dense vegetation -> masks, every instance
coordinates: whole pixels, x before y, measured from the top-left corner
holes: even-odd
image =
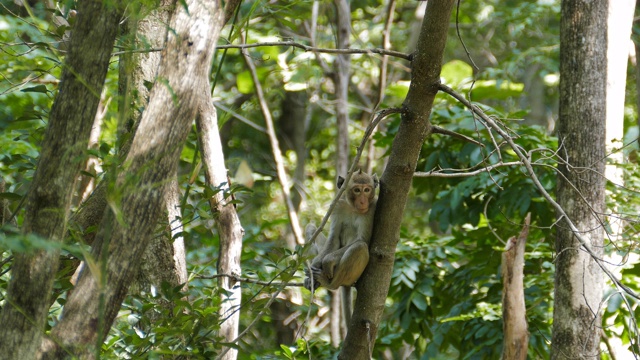
[[[444,93],[438,94],[431,118],[432,124],[474,138],[485,147],[436,133],[424,144],[416,171],[426,174],[415,179],[404,217],[385,313],[378,334],[373,358],[398,359],[497,359],[502,349],[502,317],[500,261],[506,239],[519,233],[526,214],[531,213],[533,226],[527,241],[525,284],[530,358],[549,358],[553,302],[555,212],[535,188],[522,166],[506,166],[467,177],[444,177],[455,169],[475,170],[487,163],[519,161],[513,151],[492,152],[494,140],[465,107]],[[242,277],[255,280],[242,283],[241,330],[260,318],[238,344],[240,359],[287,358],[328,358],[338,351],[330,345],[326,290],[317,291],[313,304],[308,291],[291,285],[268,310],[264,306],[282,282],[302,282],[303,266],[288,279],[304,249],[289,247],[290,226],[253,82],[238,48],[217,50],[210,74],[232,191],[243,228]],[[538,178],[549,193],[555,190],[558,140],[552,130],[557,116],[560,1],[529,2],[488,0],[462,3],[454,13],[442,73],[443,83],[466,95],[510,129],[519,146],[530,152]],[[23,218],[22,201],[30,186],[65,57],[63,38],[73,26],[71,1],[47,9],[41,1],[29,8],[2,0],[0,12],[0,168],[2,197],[10,213],[0,231],[0,306],[4,301],[14,253],[59,247],[43,239],[19,233]],[[130,292],[102,349],[104,358],[159,358],[167,354],[211,358],[220,352],[220,291],[215,276],[219,240],[207,199],[218,190],[205,185],[195,124],[181,155],[179,179],[189,281],[188,290],[170,286]],[[304,176],[294,187],[300,194],[299,214],[302,224],[321,221],[334,194],[336,173],[335,85],[330,71],[335,54],[306,52],[292,46],[276,45],[250,49],[276,125],[287,171],[293,179],[296,167],[303,166]],[[331,3],[302,1],[282,2],[245,1],[221,34],[220,44],[238,44],[242,33],[248,43],[293,41],[321,48],[335,48],[335,8]],[[349,137],[352,158],[374,111],[399,106],[407,94],[410,77],[409,62],[390,56],[386,82],[380,90],[380,54],[351,55],[351,81],[349,93]],[[624,187],[609,182],[607,203],[619,214],[630,214],[625,230],[606,246],[628,286],[639,292],[640,273],[627,256],[635,250],[638,177],[635,68],[630,65],[625,112],[623,163],[615,164],[624,171]],[[117,129],[123,115],[118,80],[120,63],[113,56],[102,97],[104,109],[98,142],[85,153],[98,160],[95,172],[81,175],[103,182],[111,170],[120,165],[120,145],[126,140]],[[351,1],[351,48],[369,49],[382,47],[388,5],[384,2],[357,0]],[[612,286],[606,294],[603,327],[606,341],[639,354],[630,317],[638,312],[635,301],[628,305]],[[390,33],[390,49],[411,54],[420,24],[420,1],[397,1]],[[374,133],[375,146],[368,155],[374,171],[381,173],[401,118],[392,116]],[[66,299],[65,291],[71,288],[68,269],[61,269],[54,285],[57,297],[51,308],[48,329],[55,324]],[[83,258],[87,249],[71,228],[62,250],[64,259]],[[297,154],[291,129],[296,121],[306,123],[305,154]],[[288,117],[294,96],[303,102],[303,118]],[[317,15],[314,43],[310,41],[309,19],[316,5]],[[54,15],[71,19],[68,27],[54,24]],[[156,235],[171,237],[161,220]],[[82,205],[78,194],[73,211]],[[122,44],[114,52],[131,50]],[[288,314],[288,319],[276,318],[275,314]],[[127,44],[124,34],[118,43]]]

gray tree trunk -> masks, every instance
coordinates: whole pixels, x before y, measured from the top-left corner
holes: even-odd
[[[334,78],[336,101],[337,141],[337,148],[336,171],[338,176],[346,176],[349,166],[349,136],[348,125],[349,121],[348,100],[348,88],[350,81],[350,54],[337,54],[335,60],[335,74]],[[333,291],[329,292],[331,307],[330,328],[331,342],[334,347],[338,347],[346,331],[347,324],[350,320],[351,312],[351,288],[341,287],[341,291]],[[336,14],[336,48],[349,48],[350,44],[349,38],[351,29],[351,14],[350,5],[347,0],[335,0]]]
[[[605,209],[605,139],[606,99],[607,1],[564,0],[562,4],[561,24],[560,89],[560,102],[558,132],[559,144],[559,155],[566,161],[559,164],[561,174],[558,178],[557,201],[573,221],[597,256],[603,255],[603,223],[599,216]],[[555,291],[551,359],[599,358],[601,319],[600,306],[603,294],[603,274],[594,260],[585,252],[580,250],[581,245],[562,220],[557,225]]]
[[[92,253],[93,258],[98,262],[96,267],[83,272],[75,289],[66,301],[61,320],[52,330],[51,338],[44,342],[41,349],[43,358],[59,358],[68,356],[69,352],[84,358],[94,358],[99,352],[100,346],[118,312],[135,273],[138,269],[139,259],[149,243],[151,233],[163,211],[165,190],[176,172],[180,153],[200,104],[202,91],[208,93],[208,74],[215,46],[222,24],[223,14],[218,1],[188,0],[176,5],[169,27],[174,30],[169,33],[159,68],[159,77],[164,80],[156,82],[151,92],[149,104],[143,114],[139,127],[116,185],[118,201],[105,216]]]
[[[403,214],[420,150],[430,131],[431,126],[429,120],[434,98],[437,94],[444,51],[454,0],[442,0],[440,1],[429,1],[412,64],[412,77],[409,91],[403,105],[402,121],[392,146],[388,164],[380,180],[380,191],[370,248],[370,259],[367,267],[356,285],[358,295],[347,335],[338,359],[351,360],[369,359],[374,345],[390,283]]]
[[[87,0],[78,3],[78,17],[73,31],[84,35],[72,37],[62,76],[59,92],[53,105],[37,168],[26,200],[23,233],[36,235],[54,242],[61,242],[66,233],[66,224],[74,186],[82,162],[78,160],[87,147],[90,132],[96,113],[122,11],[121,4],[117,1],[107,5],[100,1]],[[59,252],[48,249],[25,254],[16,254],[12,269],[12,275],[0,320],[0,354],[6,359],[33,359],[41,341],[49,306],[53,280],[58,267]]]

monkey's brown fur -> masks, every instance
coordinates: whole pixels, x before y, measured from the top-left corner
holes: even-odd
[[[331,289],[336,289],[341,286],[352,286],[358,279],[364,270],[369,260],[368,248],[372,232],[372,228],[376,205],[375,189],[378,185],[378,178],[365,173],[360,170],[353,175],[343,196],[337,204],[331,216],[331,225],[329,235],[326,239],[321,234],[316,240],[318,254],[311,263],[311,274],[313,278],[313,284],[308,273],[305,282],[305,288],[312,290],[321,286]],[[315,230],[315,226],[311,225],[306,228],[307,234],[312,234]],[[340,176],[337,183],[339,189],[344,183],[344,179]]]

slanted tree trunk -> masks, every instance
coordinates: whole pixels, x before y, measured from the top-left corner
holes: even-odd
[[[180,205],[181,195],[177,175],[166,188],[164,196],[167,225],[163,235],[153,237],[142,258],[140,271],[137,273],[133,291],[149,291],[151,286],[159,288],[163,282],[167,282],[173,287],[187,282],[186,253],[183,236],[175,235],[182,232],[181,213]],[[119,75],[119,85],[123,100],[120,104],[124,120],[119,125],[120,137],[134,136],[142,115],[141,110],[148,106],[150,91],[147,84],[155,82],[161,58],[159,52],[143,52],[141,53],[126,53],[121,56],[121,63]],[[164,46],[167,30],[167,25],[171,15],[173,3],[171,0],[163,0],[142,19],[129,18],[129,24],[131,44],[126,44],[133,48],[160,48]],[[160,220],[161,225],[165,221]]]
[[[356,285],[358,295],[347,335],[338,359],[351,360],[369,359],[373,348],[388,292],[403,214],[420,150],[431,129],[429,118],[434,99],[437,94],[445,45],[449,29],[451,12],[455,0],[429,1],[412,64],[412,77],[409,91],[403,105],[402,121],[392,145],[388,164],[381,178],[380,190],[370,248],[370,259],[367,267]]]
[[[603,224],[600,215],[605,211],[605,177],[605,120],[607,31],[607,1],[566,0],[562,2],[560,56],[560,100],[558,133],[559,145],[558,153],[564,160],[558,167],[562,175],[558,177],[557,200],[580,231],[594,253],[599,257],[603,255]],[[557,228],[555,289],[551,359],[571,359],[599,357],[601,318],[601,303],[603,292],[603,274],[595,261],[584,251],[580,250],[581,245],[572,232],[560,218]]]
[[[82,163],[80,159],[88,144],[89,135],[96,113],[122,11],[122,4],[117,1],[106,4],[101,1],[86,0],[78,3],[78,18],[73,31],[84,36],[73,36],[65,64],[59,91],[52,108],[37,168],[27,197],[22,232],[26,234],[34,234],[54,242],[61,242],[65,235],[68,214],[75,182]],[[50,302],[49,297],[59,261],[59,252],[51,249],[45,249],[26,254],[16,254],[6,300],[0,316],[0,354],[6,359],[33,359],[41,341]]]
[[[168,188],[165,196],[167,219],[170,229],[163,233],[168,236],[154,236],[142,259],[140,271],[137,273],[133,291],[148,291],[151,286],[158,288],[165,281],[174,286],[187,282],[186,255],[183,238],[174,234],[182,232],[179,189],[176,177]],[[161,54],[157,52],[125,52],[119,56],[119,90],[120,94],[118,106],[122,120],[118,124],[119,137],[122,141],[119,151],[122,160],[126,157],[142,114],[141,112],[148,104],[149,90],[146,84],[155,82]],[[124,49],[157,48],[163,47],[167,31],[166,27],[171,14],[172,4],[171,0],[164,0],[155,8],[151,9],[144,19],[138,19],[134,16],[129,16],[125,24],[128,41],[120,44]],[[103,181],[71,219],[71,223],[82,233],[87,244],[92,244],[96,233],[85,230],[98,227],[103,218],[107,203],[106,185]],[[80,263],[76,259],[64,262]],[[76,282],[77,270],[72,283]]]
[[[188,0],[175,7],[169,26],[173,31],[169,32],[158,72],[163,81],[156,83],[151,91],[149,103],[142,116],[137,135],[134,139],[115,188],[118,193],[112,195],[118,200],[106,215],[91,255],[97,262],[96,266],[83,272],[75,289],[66,301],[61,320],[52,330],[51,338],[44,342],[41,350],[44,359],[66,357],[70,353],[86,358],[95,357],[99,352],[101,344],[115,318],[135,273],[138,269],[139,259],[150,241],[151,234],[163,209],[165,190],[176,172],[180,153],[200,104],[202,91],[208,92],[208,73],[223,19],[223,14],[218,1]]]
[[[503,306],[503,344],[502,360],[526,360],[527,356],[528,340],[529,336],[527,323],[524,290],[523,274],[525,261],[524,258],[526,241],[529,232],[530,218],[530,213],[525,219],[524,227],[518,237],[513,237],[508,240],[505,250],[502,255],[502,261],[501,266],[503,286],[502,302]]]

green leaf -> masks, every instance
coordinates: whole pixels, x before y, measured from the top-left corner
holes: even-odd
[[[495,80],[480,80],[474,83],[472,93],[473,99],[476,101],[487,99],[500,100],[504,100],[508,98],[520,96],[523,92],[524,88],[524,83],[516,83],[508,81],[502,81],[499,83]]]
[[[45,85],[37,85],[37,86],[26,88],[21,90],[21,92],[32,92],[43,93],[47,93],[48,91]]]
[[[253,80],[249,71],[243,71],[237,75],[236,80],[236,84],[239,92],[245,94],[252,94],[255,90]],[[268,68],[257,68],[258,81],[263,81],[268,73]]]
[[[459,60],[453,60],[443,65],[441,72],[441,76],[446,84],[452,87],[457,87],[466,82],[472,79],[473,75],[473,70],[471,66],[463,61]]]
[[[283,355],[288,359],[293,359],[293,354],[289,347],[287,345],[281,344],[280,345],[281,349],[282,349],[284,354]]]
[[[7,192],[3,192],[1,193],[0,194],[0,199],[5,199],[11,201],[17,201],[22,199],[22,195],[20,195],[15,193]]]
[[[385,90],[385,94],[392,97],[396,97],[401,99],[405,98],[408,92],[410,83],[409,81],[399,81],[389,85]]]
[[[412,296],[412,302],[419,310],[424,311],[426,310],[428,305],[425,297],[418,293],[413,293]]]

